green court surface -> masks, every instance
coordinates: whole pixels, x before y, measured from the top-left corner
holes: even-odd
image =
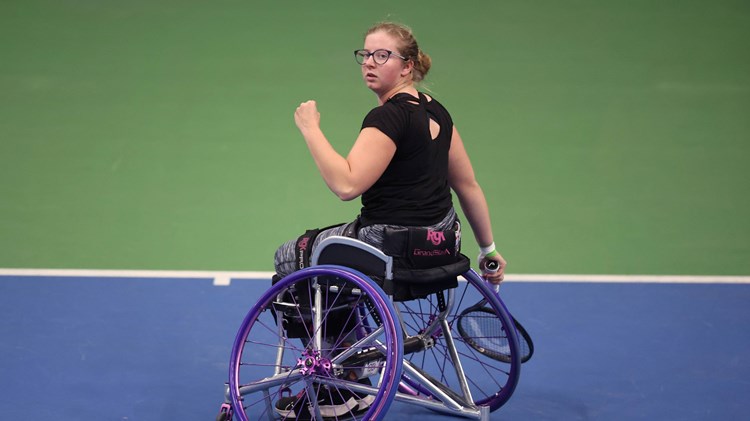
[[[374,95],[364,87],[351,51],[361,47],[363,32],[376,21],[390,19],[410,24],[434,64],[426,87],[453,113],[490,203],[497,244],[509,262],[510,273],[750,275],[750,55],[750,3],[742,1],[430,1],[361,3],[348,1],[75,1],[7,0],[0,3],[0,268],[270,270],[276,245],[310,228],[353,219],[359,202],[341,202],[326,189],[294,125],[293,111],[302,100],[317,99],[325,132],[342,155],[347,152],[367,111],[376,104]],[[478,248],[467,231],[464,253],[475,257]]]

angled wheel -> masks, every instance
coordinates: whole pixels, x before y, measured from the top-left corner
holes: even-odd
[[[405,355],[404,380],[400,391],[413,395],[429,397],[433,395],[409,371],[411,369],[435,379],[450,389],[448,394],[455,397],[469,396],[476,406],[488,406],[492,412],[499,408],[509,399],[516,387],[520,374],[521,360],[516,329],[506,308],[497,296],[475,272],[471,270],[463,275],[467,282],[459,282],[459,286],[452,292],[446,291],[421,299],[398,303],[397,307],[402,316],[407,336],[421,335],[432,343],[423,351]],[[479,302],[497,326],[497,332],[491,340],[501,343],[502,358],[490,357],[476,344],[489,338],[473,338],[459,332],[459,318],[472,308],[476,308]],[[439,315],[444,308],[447,328],[439,323]],[[455,353],[451,352],[450,342],[455,345]],[[453,294],[453,303],[451,307],[449,294]]]
[[[394,319],[395,311],[388,298],[374,282],[361,273],[340,266],[323,265],[301,270],[282,279],[263,294],[244,319],[235,340],[230,361],[229,390],[235,417],[244,420],[291,418],[377,420],[382,418],[392,402],[401,374],[403,347],[401,327]]]

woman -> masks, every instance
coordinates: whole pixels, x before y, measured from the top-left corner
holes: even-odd
[[[479,267],[484,269],[490,261],[497,263],[498,271],[484,271],[483,275],[490,283],[499,284],[503,279],[506,262],[495,249],[486,199],[476,179],[461,138],[447,110],[434,99],[418,91],[416,86],[430,70],[431,59],[419,49],[410,29],[402,25],[386,22],[375,25],[367,31],[363,49],[355,51],[365,83],[378,97],[378,105],[365,118],[360,132],[347,158],[336,152],[321,131],[320,118],[315,101],[304,102],[295,110],[295,121],[328,187],[342,200],[350,200],[362,196],[362,210],[357,222],[356,235],[359,239],[382,249],[386,227],[424,227],[436,231],[455,230],[457,218],[452,205],[451,190],[455,192],[480,246]],[[299,268],[298,241],[292,240],[281,246],[275,254],[275,266],[278,277],[283,277]],[[368,397],[349,394],[345,396],[336,394],[343,402],[325,403],[320,407],[336,417],[350,410],[363,412],[369,404]],[[276,404],[276,412],[291,419],[309,419],[303,391],[298,396],[279,399]],[[325,237],[352,233],[353,223],[322,230],[314,239],[312,249]]]
[[[479,267],[484,269],[491,260],[500,268],[496,272],[486,271],[482,274],[490,283],[497,284],[503,281],[506,262],[495,249],[488,208],[484,194],[476,179],[461,138],[445,108],[432,98],[418,92],[416,84],[423,80],[431,65],[431,58],[421,51],[410,29],[400,24],[385,22],[375,25],[367,31],[363,49],[355,51],[366,86],[376,94],[379,104],[365,118],[360,133],[346,159],[336,152],[321,131],[319,114],[315,101],[304,102],[295,110],[295,121],[326,184],[340,198],[347,201],[362,196],[362,212],[359,219],[358,239],[381,248],[384,226],[422,226],[437,230],[444,230],[454,226],[456,215],[452,206],[451,191],[455,192],[480,247]],[[295,239],[281,246],[276,252],[275,263],[277,274],[282,277],[296,270]],[[313,249],[323,239],[332,235],[341,235],[350,227],[345,225],[319,232],[313,244]],[[421,104],[426,109],[429,123],[417,118]]]

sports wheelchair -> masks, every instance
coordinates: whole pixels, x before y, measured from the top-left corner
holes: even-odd
[[[490,412],[498,409],[511,397],[519,380],[521,364],[530,357],[529,342],[494,290],[466,263],[458,274],[455,267],[446,269],[448,275],[461,275],[466,282],[455,282],[446,289],[430,291],[429,285],[413,283],[415,293],[406,300],[393,291],[395,283],[410,284],[394,274],[393,259],[375,247],[352,238],[335,236],[322,240],[311,256],[311,266],[297,271],[274,283],[250,310],[241,325],[232,348],[224,402],[216,421],[305,419],[326,420],[381,420],[395,400],[438,412],[471,419],[488,420]],[[279,399],[290,400],[296,394],[297,403],[293,410],[279,411]]]

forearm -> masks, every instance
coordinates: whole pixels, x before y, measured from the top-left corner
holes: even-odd
[[[471,227],[477,242],[480,247],[488,246],[494,242],[488,206],[483,192],[478,183],[472,183],[471,185],[463,187],[460,191],[456,191],[461,207]]]
[[[343,200],[349,200],[354,198],[351,194],[352,189],[351,176],[351,169],[347,160],[336,151],[319,128],[301,131],[309,150],[318,169],[325,182],[331,191]]]

